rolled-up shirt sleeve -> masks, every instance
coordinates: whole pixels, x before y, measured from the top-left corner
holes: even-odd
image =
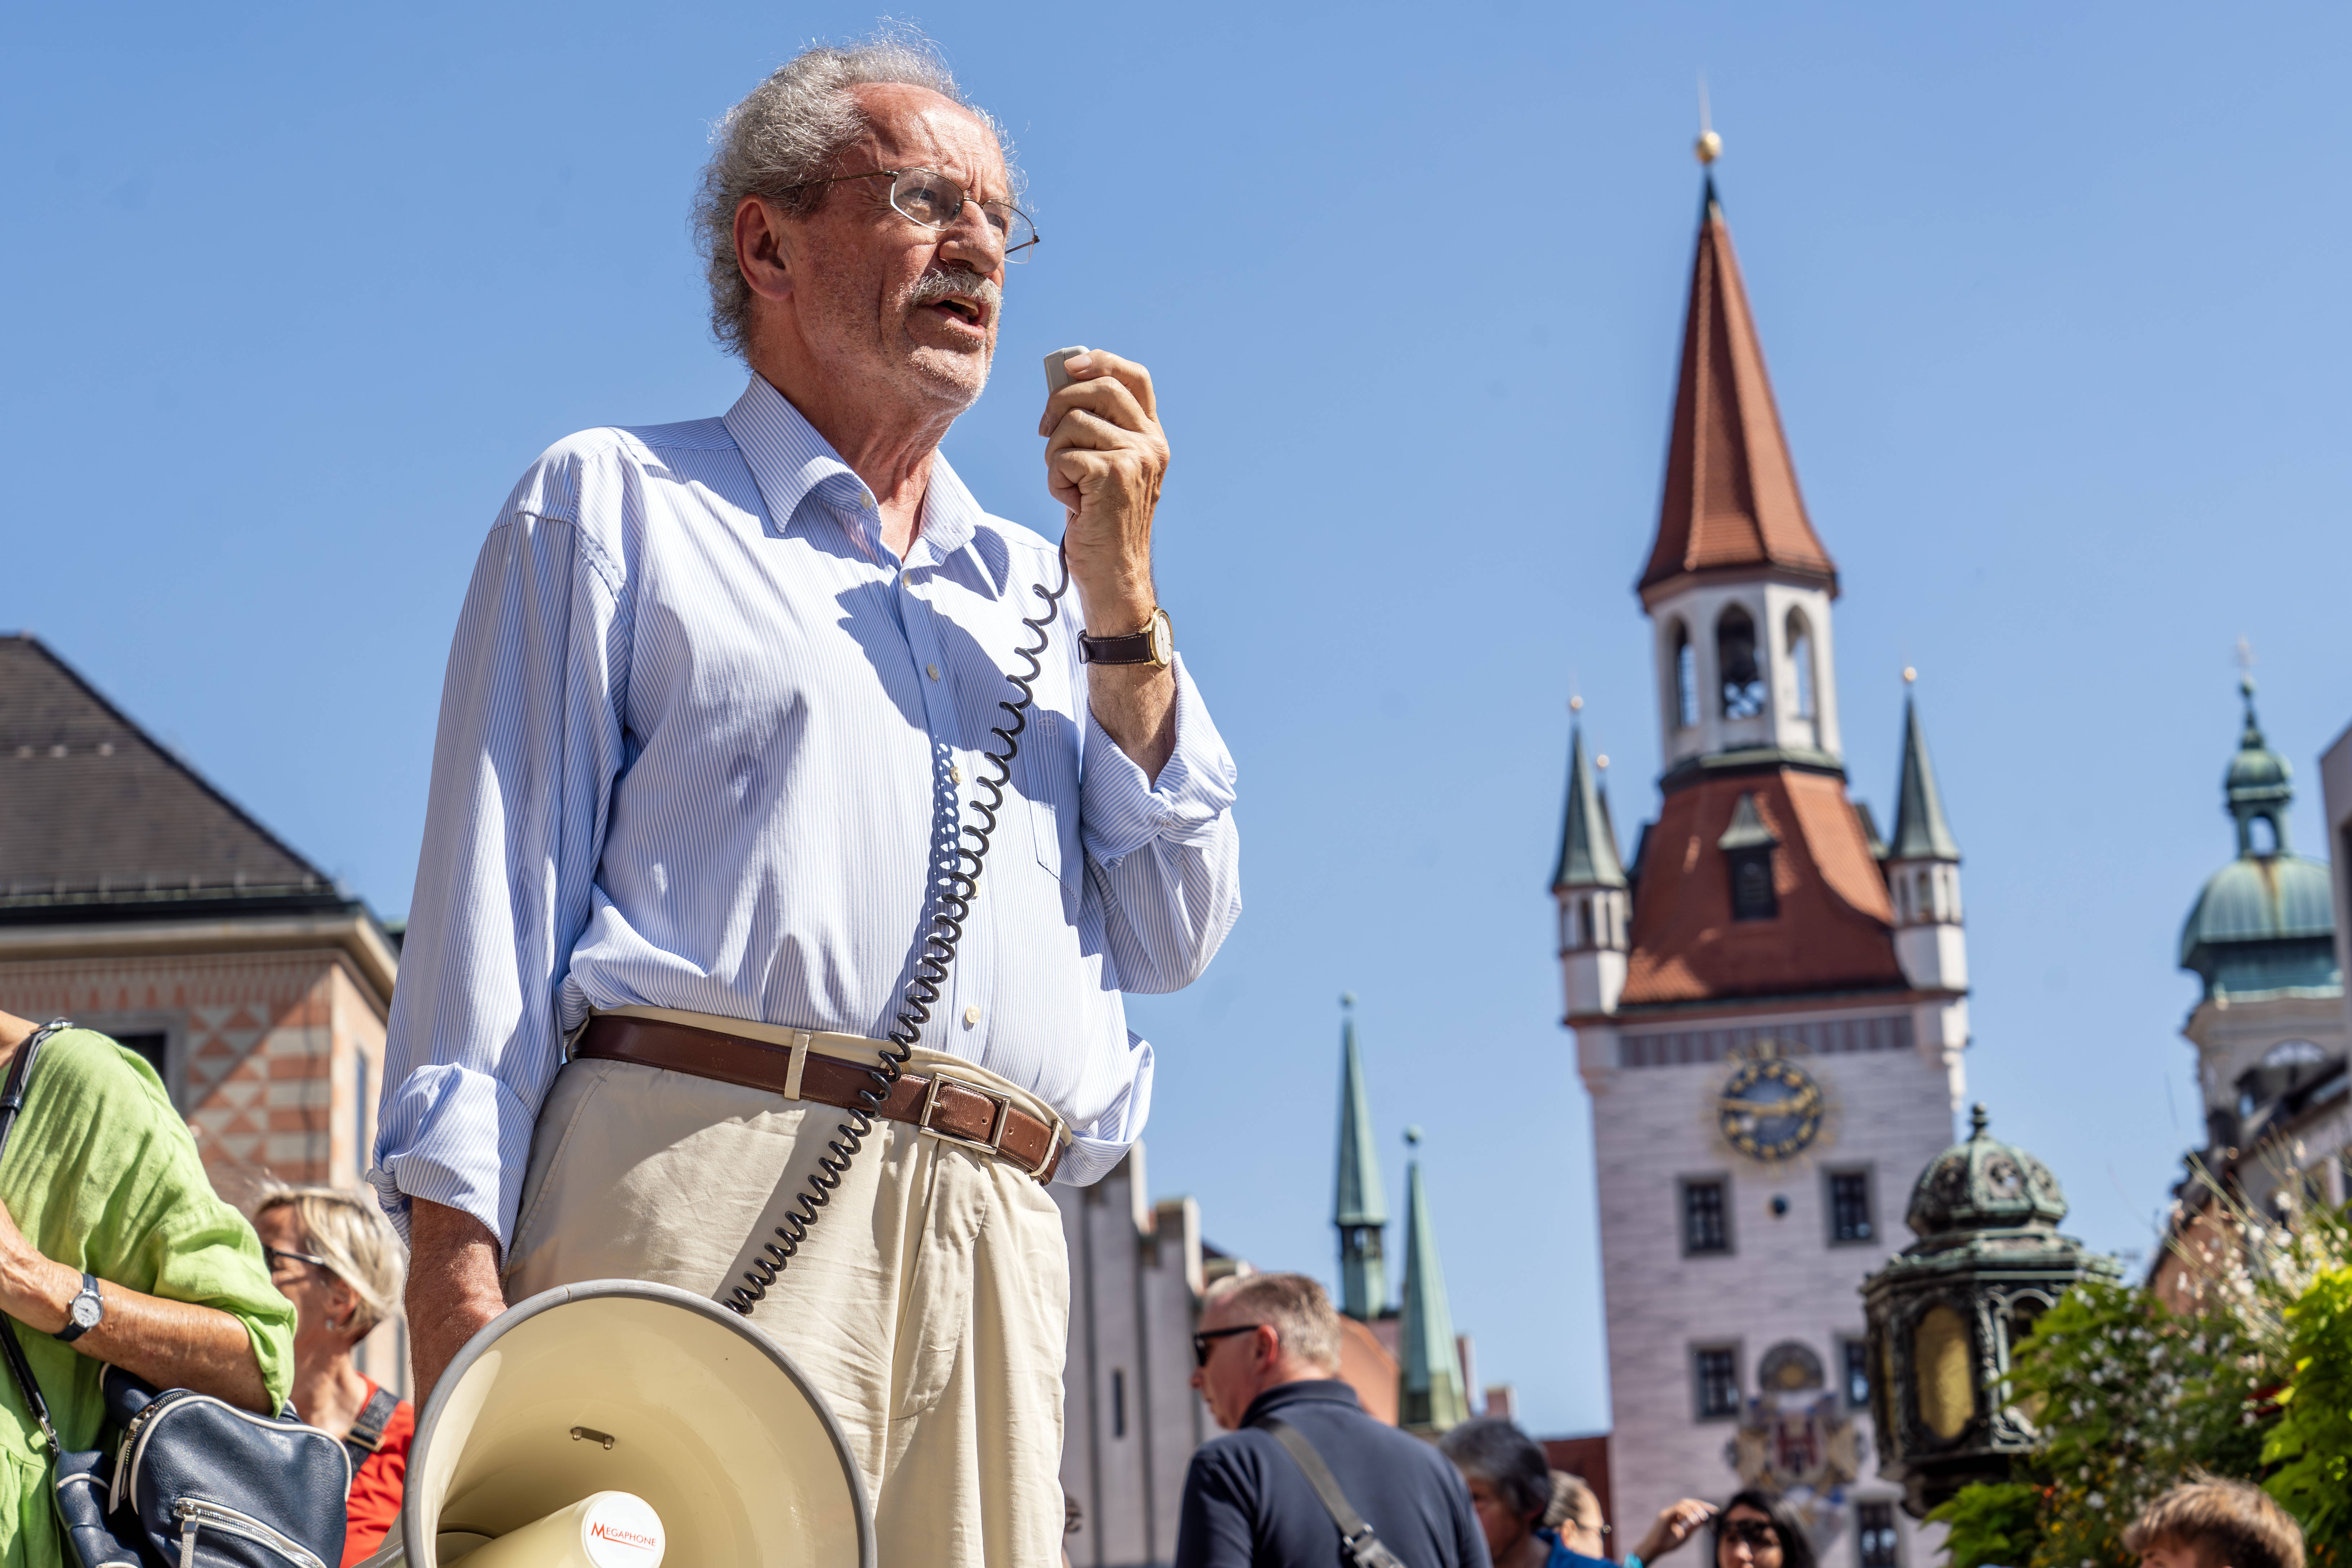
[[[372,1184],[404,1237],[412,1197],[469,1213],[506,1244],[514,1222],[537,1111],[562,1061],[556,992],[591,909],[592,883],[624,750],[622,716],[629,632],[628,600],[611,556],[578,521],[569,460],[553,452],[528,475],[483,545],[455,635],[439,714],[422,855],[389,1024]]]
[[[1237,778],[1234,762],[1180,656],[1175,662],[1174,750],[1156,779],[1148,777],[1089,713],[1080,782],[1080,825],[1090,871],[1103,897],[1107,933],[1124,992],[1152,994],[1172,992],[1189,984],[1203,972],[1240,913],[1238,832],[1233,816]]]

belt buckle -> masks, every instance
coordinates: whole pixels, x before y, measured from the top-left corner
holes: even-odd
[[[916,1127],[919,1133],[1003,1158],[1001,1143],[1012,1103],[1009,1096],[992,1091],[982,1086],[934,1070],[929,1076]],[[944,1085],[950,1082],[989,1100],[995,1108],[987,1142],[977,1141],[933,1127],[930,1123]]]

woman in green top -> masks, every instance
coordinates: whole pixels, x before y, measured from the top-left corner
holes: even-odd
[[[275,1414],[290,1386],[295,1308],[272,1287],[258,1239],[246,1219],[215,1194],[190,1133],[147,1063],[95,1031],[68,1029],[45,1043],[19,1120],[0,1160],[0,1306],[22,1342],[63,1442],[72,1449],[96,1447],[104,1411],[99,1387],[101,1363],[115,1364],[156,1388],[191,1388],[258,1413]],[[0,1376],[0,1568],[58,1568],[69,1559],[50,1498],[51,1467],[41,1435],[12,1382]],[[0,1070],[36,1030],[37,1025],[0,1010]],[[97,1321],[75,1333],[75,1319],[88,1319],[84,1275],[96,1278]]]

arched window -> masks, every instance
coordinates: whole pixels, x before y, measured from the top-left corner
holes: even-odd
[[[1675,687],[1675,723],[1677,728],[1688,729],[1696,725],[1699,718],[1699,683],[1696,662],[1696,650],[1685,626],[1678,620],[1673,627],[1674,669]]]
[[[1801,610],[1790,609],[1785,623],[1786,644],[1795,679],[1795,713],[1797,717],[1810,719],[1815,716],[1815,674],[1812,646],[1809,624]]]
[[[2248,821],[2248,843],[2251,855],[2266,858],[2278,853],[2278,837],[2275,820],[2268,816],[2255,816]]]
[[[1717,664],[1722,688],[1722,713],[1726,719],[1739,720],[1757,717],[1765,710],[1767,697],[1757,656],[1757,639],[1754,621],[1746,610],[1734,604],[1724,611],[1717,625]]]
[[[1576,946],[1580,949],[1590,948],[1594,945],[1591,901],[1590,897],[1579,900],[1577,909],[1576,930]]]
[[[1930,872],[1923,868],[1916,873],[1916,912],[1919,919],[1931,921],[1934,916],[1933,885]]]

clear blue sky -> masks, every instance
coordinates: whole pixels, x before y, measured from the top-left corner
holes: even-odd
[[[2269,731],[2305,784],[2352,708],[2344,655],[2347,574],[2342,78],[2352,13],[2318,5],[1534,5],[964,7],[910,13],[1015,132],[1046,245],[1014,278],[999,379],[947,448],[993,510],[1053,527],[1034,429],[1043,350],[1079,341],[1150,363],[1177,455],[1160,519],[1162,597],[1241,767],[1247,913],[1202,984],[1134,1008],[1161,1062],[1149,1144],[1154,1188],[1198,1194],[1211,1237],[1262,1264],[1330,1271],[1338,993],[1354,989],[1391,1186],[1402,1191],[1402,1124],[1420,1121],[1456,1318],[1544,1433],[1604,1425],[1588,1110],[1558,1017],[1548,882],[1575,684],[1629,838],[1653,802],[1657,747],[1635,577],[1654,523],[1697,186],[1693,79],[1704,68],[1727,150],[1720,180],[1812,519],[1843,571],[1839,671],[1854,792],[1891,816],[1902,664],[1912,663],[1966,872],[1976,994],[1970,1089],[2067,1184],[2076,1231],[2104,1248],[2138,1248],[2199,1120],[2178,1027],[2195,993],[2173,946],[2197,886],[2232,849],[2218,785],[2237,731],[2233,643],[2252,639]],[[31,627],[250,809],[391,917],[408,905],[440,674],[463,582],[493,511],[532,456],[572,429],[719,413],[743,378],[709,343],[683,214],[711,120],[804,39],[866,32],[876,15],[848,6],[16,7],[0,68],[7,463],[0,626]],[[2321,848],[2309,793],[2294,818],[2300,847]]]

